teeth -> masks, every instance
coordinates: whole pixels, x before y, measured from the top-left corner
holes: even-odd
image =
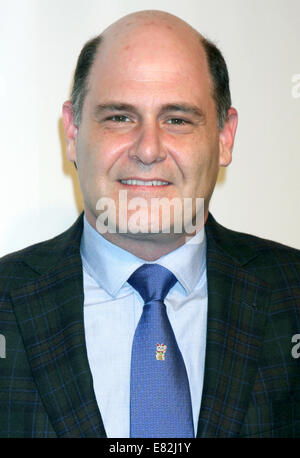
[[[157,180],[150,181],[134,180],[122,180],[120,181],[124,184],[131,185],[135,185],[152,186],[167,185],[170,183],[166,182]]]

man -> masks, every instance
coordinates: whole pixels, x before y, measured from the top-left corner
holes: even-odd
[[[4,257],[0,263],[1,281],[0,330],[6,341],[6,357],[1,359],[0,436],[8,437],[296,437],[300,435],[300,378],[298,354],[292,350],[300,330],[300,254],[297,250],[223,228],[209,213],[209,204],[220,166],[230,165],[238,114],[231,104],[226,64],[217,48],[180,19],[164,12],[146,11],[126,16],[105,30],[103,34],[85,45],[78,60],[71,100],[63,104],[63,119],[66,133],[68,157],[76,166],[84,199],[84,212],[70,229],[53,239]],[[162,198],[184,212],[174,212],[166,219],[162,207],[156,214],[150,205]],[[109,230],[105,230],[100,215],[113,203],[107,215]],[[143,217],[135,220],[137,201],[144,210]],[[205,225],[195,222],[202,210]],[[190,214],[183,205],[192,201]],[[197,207],[197,199],[204,199],[204,206]],[[176,231],[179,222],[183,230]]]

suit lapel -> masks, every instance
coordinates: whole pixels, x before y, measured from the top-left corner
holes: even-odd
[[[237,246],[234,241],[233,233],[218,225],[210,215],[206,224],[207,248],[208,313],[205,370],[201,408],[199,418],[197,437],[228,437],[237,436],[241,427],[250,400],[252,387],[255,379],[265,325],[267,308],[269,301],[270,291],[267,285],[259,279],[245,266],[249,260],[256,256],[255,250],[246,245]]]
[[[95,397],[92,378],[87,357],[84,331],[83,312],[83,304],[84,298],[82,269],[80,253],[80,241],[82,229],[82,214],[73,227],[62,235],[43,244],[42,251],[32,252],[26,263],[33,269],[40,273],[38,277],[25,283],[14,291],[12,297],[14,308],[22,335],[28,358],[39,393],[54,429],[59,437],[105,437],[105,431]]]

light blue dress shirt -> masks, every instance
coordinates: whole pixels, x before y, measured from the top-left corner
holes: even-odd
[[[84,216],[84,227],[81,242],[81,254],[83,265],[84,293],[84,324],[88,358],[93,380],[95,394],[106,432],[108,438],[128,438],[130,429],[130,375],[131,349],[135,330],[141,315],[144,303],[140,295],[126,281],[134,271],[143,264],[150,262],[139,258],[127,251],[109,242],[92,227]],[[165,300],[167,313],[186,366],[191,393],[194,427],[196,433],[198,422],[203,386],[206,339],[207,305],[206,252],[205,232],[203,228],[199,233],[182,246],[154,261],[170,270],[176,277],[178,281],[170,290]],[[157,390],[164,389],[158,385]]]

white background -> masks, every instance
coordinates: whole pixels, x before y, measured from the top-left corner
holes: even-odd
[[[183,0],[9,0],[0,0],[0,145],[1,167],[0,191],[1,205],[0,256],[53,236],[69,227],[83,208],[75,170],[65,157],[65,147],[61,116],[62,102],[68,99],[77,57],[83,44],[120,17],[134,11],[146,9],[161,9],[179,16],[219,45],[227,61],[230,75],[233,104],[239,111],[239,123],[232,164],[220,173],[210,210],[219,222],[229,227],[300,248],[300,70],[300,0],[294,0]]]

